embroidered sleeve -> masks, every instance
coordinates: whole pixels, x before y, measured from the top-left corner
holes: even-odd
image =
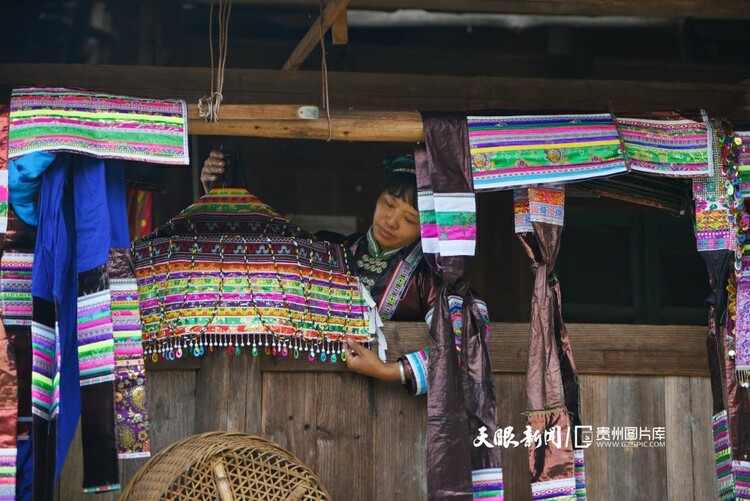
[[[406,374],[406,382],[405,387],[408,393],[412,395],[421,395],[426,394],[427,388],[427,375],[428,353],[428,347],[421,350],[407,354],[399,359],[399,362],[403,364]]]

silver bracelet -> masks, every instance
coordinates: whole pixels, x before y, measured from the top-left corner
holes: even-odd
[[[405,369],[402,361],[397,361],[398,365],[399,365],[400,379],[402,385],[406,385],[406,378]]]

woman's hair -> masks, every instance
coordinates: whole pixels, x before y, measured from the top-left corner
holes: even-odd
[[[402,156],[394,158],[387,159],[383,162],[386,167],[386,173],[381,184],[381,193],[384,191],[390,195],[408,202],[416,209],[418,210],[416,177],[414,167],[414,160],[412,156]]]

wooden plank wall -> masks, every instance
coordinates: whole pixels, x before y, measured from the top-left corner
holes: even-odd
[[[335,500],[425,499],[425,397],[410,397],[396,384],[381,383],[347,372],[342,364],[300,363],[296,361],[216,353],[200,361],[200,371],[190,359],[149,372],[150,418],[154,453],[190,434],[216,430],[242,431],[262,435],[296,454],[319,476]],[[711,425],[711,392],[705,360],[704,327],[615,326],[570,325],[574,353],[578,353],[584,423],[594,427],[636,426],[645,428],[666,427],[665,448],[615,448],[593,447],[587,450],[587,476],[590,500],[706,500],[715,498]],[[512,426],[519,436],[524,429],[525,391],[525,337],[520,334],[527,324],[493,324],[492,354],[499,410],[498,426]],[[507,500],[517,501],[530,500],[526,450],[521,446],[503,451]],[[391,323],[386,331],[392,341],[390,358],[419,345],[424,334],[420,325]],[[80,447],[71,452],[60,482],[59,500],[88,499],[80,493]],[[123,474],[125,483],[143,461],[125,463]],[[102,500],[118,499],[114,493],[97,497]]]

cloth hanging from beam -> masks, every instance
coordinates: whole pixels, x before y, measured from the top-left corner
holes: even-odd
[[[436,299],[430,330],[427,395],[427,482],[429,499],[503,499],[504,490],[500,450],[487,443],[478,445],[471,440],[479,431],[497,428],[497,414],[494,385],[485,336],[487,327],[477,301],[469,287],[470,266],[474,248],[475,231],[464,230],[476,224],[466,122],[463,116],[422,113],[425,129],[425,148],[416,148],[415,153],[423,248],[426,258],[443,284]],[[462,298],[461,351],[457,351],[456,334],[451,316],[451,295]],[[453,232],[449,230],[459,220],[463,231]],[[425,233],[425,226],[432,224],[437,231]]]
[[[527,394],[527,430],[541,437],[558,435],[564,438],[558,441],[530,442],[529,457],[533,500],[552,499],[571,500],[586,499],[585,470],[583,449],[574,449],[575,428],[581,424],[578,381],[570,342],[562,317],[562,303],[560,286],[553,271],[559,250],[564,213],[564,189],[561,185],[515,190],[514,195],[514,209],[517,235],[531,260],[535,280],[532,298],[526,390]]]
[[[495,190],[542,184],[569,182],[623,173],[627,171],[623,148],[612,114],[601,114],[518,116],[467,116],[474,185],[476,191]]]
[[[16,158],[34,152],[59,152],[80,153],[104,159],[136,160],[169,165],[189,165],[187,134],[187,111],[185,102],[181,100],[158,100],[55,87],[31,87],[14,89],[11,98],[9,158]]]

